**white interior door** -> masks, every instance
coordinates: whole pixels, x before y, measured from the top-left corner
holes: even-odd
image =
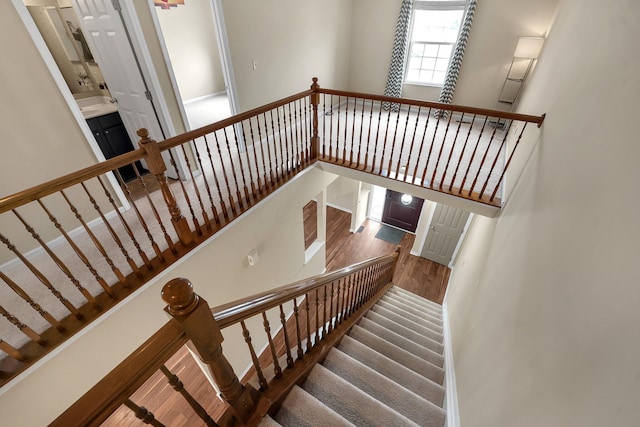
[[[448,265],[463,233],[469,216],[468,212],[438,203],[436,207],[430,224],[422,251],[421,256],[443,265]]]
[[[136,147],[139,139],[135,131],[140,128],[145,128],[149,130],[150,137],[158,141],[163,140],[164,136],[152,103],[147,96],[147,87],[137,65],[137,61],[118,11],[114,7],[111,0],[73,0],[73,5],[88,44],[108,84],[111,95],[116,99],[118,111],[130,137]],[[162,154],[168,167],[166,174],[174,179],[178,177],[169,161],[167,152]]]

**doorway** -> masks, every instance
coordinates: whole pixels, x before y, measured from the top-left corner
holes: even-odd
[[[434,209],[421,254],[422,257],[444,265],[449,265],[459,247],[471,217],[469,212],[446,205],[438,203]]]
[[[420,217],[424,200],[405,193],[406,194],[387,189],[381,222],[401,229],[413,233],[416,231]]]
[[[237,112],[234,102],[234,93],[228,77],[225,48],[225,35],[219,26],[221,10],[216,10],[215,4],[208,1],[193,1],[169,8],[153,7],[152,15],[158,37],[161,43],[166,63],[172,77],[173,88],[180,106],[185,125],[189,131],[229,117]]]

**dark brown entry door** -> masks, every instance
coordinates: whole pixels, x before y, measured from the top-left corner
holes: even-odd
[[[382,218],[382,222],[402,229],[411,232],[415,232],[418,222],[424,200],[419,198],[406,195],[404,199],[402,193],[391,190],[387,190],[384,208]]]

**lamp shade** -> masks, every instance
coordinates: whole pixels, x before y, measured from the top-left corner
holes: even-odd
[[[514,54],[514,57],[519,58],[528,58],[533,59],[538,58],[540,52],[542,48],[544,42],[544,38],[540,37],[520,37],[517,44]]]

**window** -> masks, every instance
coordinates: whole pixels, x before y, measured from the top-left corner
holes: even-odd
[[[467,2],[458,0],[443,0],[439,1],[417,0],[415,4],[412,16],[412,24],[410,32],[410,44],[407,61],[405,82],[412,83],[443,85],[449,62],[457,39]]]

